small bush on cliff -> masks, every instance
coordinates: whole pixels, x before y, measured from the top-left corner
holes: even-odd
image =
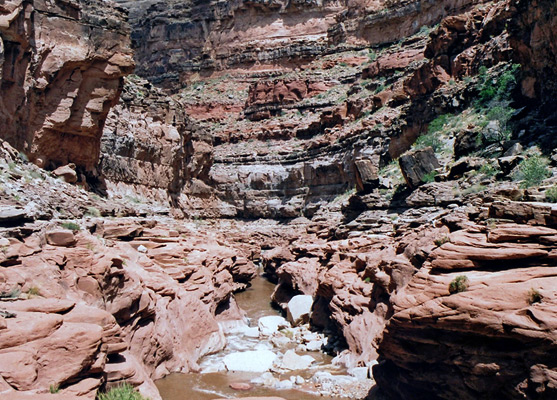
[[[60,388],[58,384],[51,384],[49,388],[49,392],[52,394],[55,394],[59,392],[60,390]]]
[[[80,226],[77,224],[73,222],[65,222],[60,225],[65,229],[71,230],[74,231],[78,231],[80,230]]]
[[[468,278],[464,275],[460,275],[455,278],[449,285],[449,293],[452,294],[463,292],[467,290],[469,282]]]
[[[522,180],[521,186],[524,188],[540,185],[542,181],[550,175],[548,168],[549,161],[545,157],[535,154],[529,157],[520,163],[518,174],[514,177],[518,180]]]
[[[430,122],[427,133],[421,136],[417,139],[415,144],[416,148],[420,149],[421,148],[432,147],[435,152],[438,152],[442,150],[444,144],[440,136],[445,130],[446,125],[451,123],[452,114],[445,114],[439,116]]]
[[[528,303],[531,305],[535,303],[540,303],[542,300],[542,296],[539,291],[533,288],[531,288],[528,293]]]
[[[147,400],[136,391],[131,385],[127,384],[122,385],[111,389],[105,393],[101,393],[97,396],[97,400]]]
[[[548,201],[553,203],[557,203],[557,186],[553,186],[545,191],[545,196]]]
[[[480,85],[480,88],[478,101],[479,105],[484,105],[493,100],[499,101],[508,100],[512,91],[517,83],[517,76],[520,65],[518,64],[511,65],[497,78],[493,77],[488,74],[488,69],[483,65],[479,70],[478,77]]]
[[[438,172],[434,170],[427,174],[422,177],[422,182],[427,183],[431,183],[435,181],[435,178],[438,174]]]

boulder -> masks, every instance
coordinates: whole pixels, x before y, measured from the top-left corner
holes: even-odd
[[[301,356],[297,354],[294,350],[288,350],[284,355],[280,363],[280,368],[290,370],[304,370],[308,368],[315,360],[312,356],[307,355]]]
[[[297,295],[290,300],[287,305],[287,318],[289,322],[293,325],[299,325],[305,323],[309,321],[311,311],[313,303],[313,297],[309,295]]]
[[[276,332],[281,328],[290,327],[290,324],[283,317],[277,316],[267,316],[259,319],[258,324],[259,329],[261,334],[265,336],[269,336]]]
[[[359,193],[363,192],[367,193],[374,189],[378,187],[379,183],[378,170],[377,166],[373,164],[371,160],[367,159],[359,159],[355,161],[356,181],[356,186]]]
[[[277,356],[276,354],[268,350],[259,350],[257,351],[249,351],[232,353],[225,356],[223,360],[228,371],[235,372],[254,372],[261,373],[270,370]]]
[[[409,152],[401,156],[399,160],[401,171],[409,187],[413,189],[424,183],[424,177],[440,167],[439,163],[431,146],[426,148]]]
[[[73,231],[66,229],[56,229],[46,233],[46,237],[47,241],[50,245],[64,247],[68,247],[74,245],[76,241]]]
[[[54,170],[53,173],[55,176],[63,178],[65,182],[69,183],[73,183],[77,182],[77,174],[75,170],[76,167],[75,164],[70,163],[70,164],[62,166]]]

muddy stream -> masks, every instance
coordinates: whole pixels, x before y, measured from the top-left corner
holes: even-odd
[[[284,329],[271,336],[263,336],[247,335],[245,330],[235,329],[226,334],[227,344],[225,349],[215,354],[200,359],[201,373],[173,374],[156,383],[163,400],[207,400],[257,396],[278,396],[288,400],[338,399],[327,394],[338,392],[338,384],[361,385],[356,378],[348,375],[346,370],[332,364],[332,357],[318,350],[312,351],[300,351],[301,342],[300,337],[315,339],[316,334],[300,328]],[[295,351],[298,355],[311,356],[314,360],[309,367],[302,369],[290,370],[279,367],[273,367],[270,372],[235,372],[227,371],[224,365],[224,359],[229,354],[250,351],[270,351],[278,355],[275,364],[280,366],[281,358],[288,350]],[[279,312],[271,307],[270,298],[275,286],[262,277],[257,277],[252,282],[252,286],[245,291],[235,295],[238,305],[247,313],[252,331],[261,317],[278,316]],[[234,383],[249,383],[254,387],[247,391],[235,391],[228,386]],[[357,398],[345,393],[344,397]]]

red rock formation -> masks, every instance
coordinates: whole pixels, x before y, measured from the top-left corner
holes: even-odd
[[[556,371],[555,354],[557,343],[555,276],[557,269],[553,239],[557,230],[548,227],[516,224],[502,224],[495,226],[474,226],[451,233],[447,242],[431,253],[429,259],[403,290],[392,298],[394,313],[387,326],[379,350],[383,362],[374,368],[374,375],[381,388],[395,398],[453,398],[470,399],[502,397],[512,399],[527,398],[538,399],[553,398],[556,394]],[[448,286],[458,276],[466,276],[466,286],[452,295]],[[512,203],[500,208],[516,210]],[[393,379],[404,384],[392,385]]]
[[[125,380],[131,382],[152,398],[159,398],[152,381],[174,371],[188,371],[197,369],[196,362],[202,355],[220,350],[226,342],[217,321],[242,317],[230,294],[247,284],[255,272],[254,266],[238,251],[221,245],[195,232],[185,230],[175,231],[168,225],[159,228],[154,221],[99,222],[89,225],[94,233],[65,231],[73,240],[53,240],[55,231],[46,224],[40,224],[24,239],[9,238],[9,251],[1,253],[0,291],[3,295],[0,307],[8,313],[2,320],[0,347],[0,373],[3,391],[29,391],[48,392],[50,385],[59,385],[62,394],[93,397],[99,386]],[[4,293],[14,293],[7,302]]]
[[[98,162],[100,139],[105,119],[111,107],[115,105],[122,88],[122,77],[130,73],[134,66],[130,49],[129,32],[123,11],[107,3],[91,0],[76,2],[50,1],[10,1],[0,6],[2,85],[0,101],[0,112],[1,136],[41,166],[54,167],[72,162],[84,169],[92,170]]]

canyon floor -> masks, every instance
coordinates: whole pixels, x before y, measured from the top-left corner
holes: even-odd
[[[552,1],[348,1],[326,0],[182,1],[12,0],[0,6],[0,399],[94,399],[125,382],[149,400],[238,398],[269,399],[554,399],[557,395],[557,139],[554,96],[557,89],[557,8]]]

